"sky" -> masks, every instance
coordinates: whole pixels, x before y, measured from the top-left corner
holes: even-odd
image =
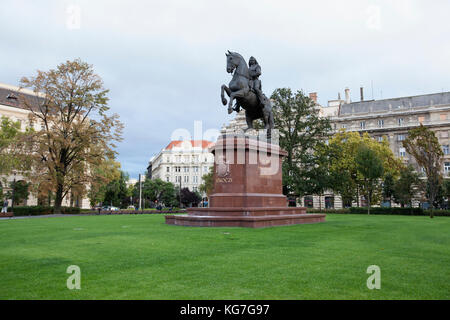
[[[255,1],[208,1],[64,0],[47,1],[1,0],[0,23],[0,82],[17,86],[22,76],[34,76],[37,70],[49,70],[66,61],[78,58],[93,65],[95,72],[103,78],[105,88],[109,89],[110,114],[117,113],[124,125],[123,141],[117,145],[118,157],[122,167],[133,178],[146,171],[149,160],[168,144],[176,131],[183,128],[194,135],[194,123],[201,124],[201,132],[217,131],[236,116],[228,114],[220,99],[220,87],[232,79],[226,71],[225,54],[227,50],[238,52],[247,59],[254,55],[261,66],[263,91],[269,96],[276,88],[287,87],[307,93],[317,92],[319,104],[325,105],[348,87],[353,101],[359,100],[359,87],[364,87],[366,99],[378,99],[450,91],[450,24],[448,20],[450,2],[445,0],[422,1],[416,0],[379,1],[375,0]]]

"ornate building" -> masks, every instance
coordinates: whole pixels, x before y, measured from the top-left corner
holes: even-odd
[[[351,102],[350,89],[345,89],[345,98],[341,99],[340,94],[336,100],[329,100],[327,106],[318,105],[321,116],[330,118],[333,133],[343,129],[350,131],[366,132],[375,139],[381,141],[383,137],[387,138],[394,155],[403,159],[404,163],[411,163],[419,171],[421,170],[402,146],[402,142],[407,136],[409,130],[422,124],[435,132],[444,153],[444,158],[442,170],[446,177],[450,172],[450,141],[449,137],[450,127],[450,92],[444,92],[405,97],[375,100],[364,100],[363,88],[360,88],[360,97],[359,101]],[[342,208],[341,198],[330,192],[321,197],[314,195],[308,195],[298,200],[298,205],[317,208],[321,207],[336,208]],[[232,132],[234,127],[245,125],[245,117],[239,113],[235,119],[222,129],[223,132]],[[317,93],[311,93],[309,97],[317,103]]]
[[[202,182],[202,176],[209,172],[214,163],[214,155],[209,152],[209,148],[215,143],[204,140],[200,140],[180,141],[172,141],[155,156],[150,161],[147,175],[154,179],[158,178],[164,181],[171,182],[178,186],[189,188],[190,191],[199,191],[199,187]]]
[[[25,96],[26,101],[32,101],[38,98],[39,95],[30,90],[10,85],[0,83],[0,117],[6,117],[15,122],[19,122],[21,126],[21,130],[25,131],[27,127],[31,127],[35,130],[41,130],[41,124],[30,122],[28,117],[29,111],[20,103],[19,94]],[[7,177],[3,176],[1,180],[6,179],[6,183],[3,187],[4,192],[9,190],[10,183],[14,181],[26,181],[26,178],[19,172],[16,171]],[[71,201],[66,197],[63,201],[62,206],[70,206],[70,204],[83,208],[89,208],[90,204],[88,198],[78,199],[74,199]],[[37,199],[34,194],[30,192],[28,199],[24,200],[20,205],[36,205],[40,203],[44,204],[48,204],[48,199]],[[9,199],[10,205],[12,201]]]

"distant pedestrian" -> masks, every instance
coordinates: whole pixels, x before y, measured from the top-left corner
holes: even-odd
[[[2,208],[1,213],[7,213],[8,204],[8,200],[6,198],[3,203],[3,204]]]

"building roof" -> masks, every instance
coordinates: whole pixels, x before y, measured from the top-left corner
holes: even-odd
[[[23,103],[25,102],[33,106],[37,106],[40,98],[29,90],[24,90],[17,87],[8,85],[0,84],[0,105],[2,105],[24,109],[28,110],[28,107]]]
[[[187,146],[185,145],[189,143],[191,145],[187,145],[190,149],[190,147],[206,149],[214,145],[214,143],[210,141],[204,140],[189,140],[185,141],[181,140],[174,140],[169,143],[164,150],[171,150],[175,147],[181,148]]]
[[[376,112],[384,112],[409,109],[418,107],[435,106],[450,104],[450,92],[441,92],[443,93],[438,93],[396,98],[378,100],[360,101],[346,104],[342,104],[339,115],[346,115],[367,113]]]

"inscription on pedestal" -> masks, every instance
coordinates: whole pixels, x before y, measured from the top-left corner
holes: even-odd
[[[217,178],[216,181],[216,183],[232,183],[232,178]]]

